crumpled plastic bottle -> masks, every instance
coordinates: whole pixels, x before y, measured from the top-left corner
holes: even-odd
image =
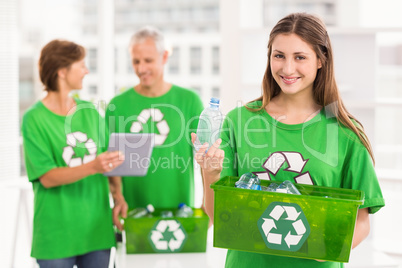
[[[194,212],[193,212],[192,208],[183,203],[180,203],[176,212],[176,217],[190,217],[192,216]]]
[[[246,189],[261,190],[260,181],[260,179],[254,174],[249,172],[242,175],[236,183],[235,181],[235,187],[240,188]]]
[[[172,218],[173,216],[173,212],[169,210],[163,210],[165,211],[161,211],[160,216],[160,217],[165,218]]]
[[[272,182],[267,186],[261,186],[261,190],[264,191],[275,192],[277,187],[280,186],[276,183]]]
[[[298,189],[297,189],[293,183],[288,180],[286,180],[280,184],[276,189],[276,192],[301,195],[301,194]]]
[[[148,204],[145,208],[141,207],[136,208],[130,211],[129,211],[127,216],[131,218],[137,218],[144,217],[148,215],[151,215],[154,211],[155,210],[152,204]]]

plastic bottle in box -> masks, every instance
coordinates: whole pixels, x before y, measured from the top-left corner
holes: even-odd
[[[298,190],[293,183],[288,180],[287,180],[283,182],[276,188],[276,192],[292,194],[302,195],[301,194]]]
[[[154,212],[155,209],[154,208],[152,204],[148,204],[145,208],[141,207],[136,208],[130,211],[129,211],[127,216],[133,218],[138,218],[143,217],[149,215]]]
[[[190,217],[192,216],[194,212],[193,212],[192,208],[183,203],[180,203],[176,212],[176,217]]]
[[[275,192],[277,187],[279,186],[279,185],[273,182],[268,186],[261,186],[261,190],[264,191]]]
[[[165,211],[161,211],[160,216],[163,218],[172,218],[173,216],[173,212],[169,210],[163,210]]]
[[[248,173],[250,172],[243,174],[235,184],[235,187],[240,188],[246,189],[261,190],[260,181],[258,177],[252,173]]]

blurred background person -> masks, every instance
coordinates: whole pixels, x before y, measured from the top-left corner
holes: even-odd
[[[108,179],[102,173],[112,170],[124,161],[119,152],[103,152],[105,145],[105,133],[104,122],[93,104],[70,96],[72,90],[82,88],[82,80],[88,72],[84,59],[85,51],[83,47],[72,42],[61,40],[53,40],[42,48],[39,63],[39,75],[47,94],[43,99],[37,102],[25,112],[22,124],[23,145],[28,177],[33,186],[34,196],[34,209],[33,236],[31,256],[35,258],[41,268],[67,267],[100,268],[109,266],[110,250],[115,244],[109,197]]]
[[[198,118],[203,108],[201,100],[196,92],[164,81],[164,67],[168,59],[168,52],[165,48],[164,37],[159,30],[149,25],[139,30],[132,36],[129,47],[129,51],[133,68],[139,79],[139,83],[111,100],[106,110],[106,119],[110,132],[141,133],[155,133],[155,146],[153,150],[147,175],[143,177],[122,177],[122,186],[123,194],[128,204],[129,208],[144,207],[151,203],[155,208],[176,208],[181,202],[194,207],[194,170],[193,151],[189,133],[197,128]],[[120,178],[116,178],[117,188],[120,183]]]

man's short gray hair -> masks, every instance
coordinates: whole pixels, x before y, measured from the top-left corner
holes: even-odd
[[[133,34],[130,40],[129,47],[130,51],[132,47],[133,46],[139,43],[143,42],[149,38],[151,38],[155,43],[157,51],[161,54],[163,54],[165,50],[164,37],[162,33],[156,28],[152,26],[145,26]]]

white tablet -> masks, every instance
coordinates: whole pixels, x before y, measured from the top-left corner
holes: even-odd
[[[151,160],[152,151],[154,146],[154,134],[146,133],[139,134],[137,133],[112,133],[109,140],[108,151],[121,151],[125,155],[125,159],[122,164],[111,171],[103,174],[109,176],[146,176]]]

